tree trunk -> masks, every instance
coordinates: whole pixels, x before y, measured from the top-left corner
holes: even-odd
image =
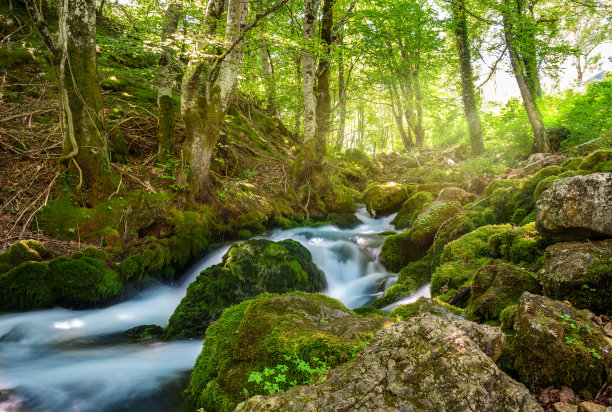
[[[95,0],[62,0],[59,21],[59,42],[55,43],[33,0],[25,0],[28,10],[38,30],[59,66],[60,118],[63,140],[63,154],[59,161],[59,170],[75,189],[72,194],[85,206],[94,206],[105,200],[116,188],[116,176],[110,164],[110,154],[104,125],[102,101],[97,75],[96,58],[96,13]]]
[[[262,74],[265,84],[264,83],[266,94],[267,105],[267,109],[271,114],[276,114],[276,93],[275,80],[273,76],[273,72],[271,66],[271,61],[267,45],[265,41],[262,41],[260,45],[260,55]]]
[[[400,99],[397,96],[395,85],[391,85],[390,88],[391,104],[391,108],[392,114],[396,122],[397,127],[399,132],[402,143],[406,149],[408,149],[414,146],[411,135],[406,132],[403,121],[403,112]]]
[[[216,50],[214,43],[209,41],[216,32],[217,22],[223,11],[224,0],[209,0],[206,15],[202,25],[202,40],[197,44],[195,53],[184,74],[182,88],[181,112],[186,126],[186,136],[183,147],[190,168],[189,177],[189,201],[194,202],[207,202],[215,199],[209,172],[214,147],[217,141],[236,82],[242,61],[242,40],[218,63],[218,59],[205,60],[203,56],[224,51]],[[240,36],[246,22],[248,11],[248,1],[230,0],[227,15],[226,46],[228,47]],[[200,95],[200,80],[204,76],[204,96]]]
[[[469,45],[467,23],[467,16],[465,10],[465,4],[464,0],[455,0],[452,6],[456,42],[459,56],[460,69],[462,84],[462,98],[465,114],[469,129],[471,146],[473,155],[479,155],[485,152],[481,133],[481,125],[476,105],[473,81],[473,75]]]
[[[179,17],[182,7],[181,1],[171,1],[168,5],[165,15],[161,38],[162,48],[159,60],[158,73],[158,125],[157,132],[158,146],[157,161],[163,163],[174,154],[174,139],[175,111],[174,102],[172,98],[172,92],[174,84],[174,72],[172,67],[173,59],[173,36],[177,30]]]
[[[326,156],[326,141],[328,132],[330,128],[330,109],[331,105],[330,86],[330,55],[332,40],[333,18],[333,0],[323,0],[321,27],[321,39],[323,52],[319,59],[319,63],[317,73],[317,80],[315,90],[315,95],[317,100],[315,117],[316,123],[315,135],[316,145],[316,155],[321,160]]]
[[[304,121],[304,141],[305,145],[315,137],[316,123],[315,113],[316,105],[314,90],[315,82],[314,63],[314,59],[310,49],[315,36],[316,24],[316,13],[315,8],[317,0],[305,0],[303,32],[303,37],[305,50],[302,53],[302,80],[305,116]]]
[[[511,18],[509,0],[506,0],[506,7],[503,11],[504,38],[509,52],[511,63],[515,76],[522,98],[535,139],[535,148],[536,152],[545,153],[549,151],[542,119],[534,97],[525,77],[525,72],[517,48],[513,32],[513,26]]]
[[[338,75],[338,127],[335,148],[335,153],[341,153],[344,141],[346,122],[346,91],[347,85],[344,76],[344,48],[343,39],[342,35],[339,39]]]

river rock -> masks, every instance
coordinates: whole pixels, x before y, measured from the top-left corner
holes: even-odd
[[[541,194],[536,204],[537,208],[536,226],[538,231],[545,237],[558,241],[592,239],[612,237],[612,209],[610,205],[612,201],[612,173],[596,173],[584,176],[578,176],[557,180],[553,183],[552,187]]]
[[[570,242],[558,243],[547,248],[544,266],[540,274],[544,294],[554,299],[570,301],[575,307],[588,309],[596,313],[612,314],[612,264],[610,260],[612,253],[612,238],[603,241],[589,242]]]
[[[524,291],[528,291],[534,293],[539,293],[540,289],[539,283],[533,274],[526,270],[516,266],[499,262],[492,262],[480,268],[474,275],[472,286],[472,298],[470,302],[471,307],[475,316],[481,320],[485,321],[498,319],[502,310],[508,306],[516,304]]]
[[[560,302],[541,296],[525,292],[520,299],[514,327],[515,331],[514,350],[516,354],[515,368],[522,383],[532,386],[546,387],[550,386],[557,387],[568,386],[588,397],[593,397],[606,380],[608,375],[612,370],[612,341],[604,336],[596,325],[589,319],[593,316],[588,312],[578,311]]]
[[[408,197],[408,193],[406,189],[403,185],[393,182],[382,184],[369,187],[365,192],[364,199],[368,213],[373,217],[389,215],[398,211],[401,207]]]
[[[606,407],[602,405],[586,401],[588,402],[581,402],[578,409],[579,412],[606,412]]]
[[[222,262],[203,271],[189,287],[185,296],[169,320],[166,339],[202,338],[207,327],[219,317],[224,309],[264,292],[281,293],[298,290],[309,292],[319,292],[327,286],[324,274],[313,262],[310,252],[296,241],[288,240],[277,242],[261,239],[253,239],[234,244],[225,255]]]
[[[197,405],[207,411],[229,411],[244,399],[245,393],[256,394],[265,393],[262,386],[248,380],[252,372],[262,373],[267,369],[280,373],[279,365],[285,365],[288,369],[283,373],[286,379],[283,383],[271,378],[282,389],[288,389],[288,382],[294,381],[298,384],[307,383],[312,376],[295,364],[303,361],[311,366],[319,366],[322,360],[330,368],[351,360],[357,348],[374,333],[385,325],[391,323],[391,319],[381,316],[357,316],[338,301],[320,294],[293,293],[280,296],[263,295],[225,310],[219,320],[208,328],[201,353],[197,361],[189,384],[188,395]],[[264,376],[278,376],[273,373]]]
[[[431,314],[422,314],[406,322],[401,322],[380,330],[366,348],[357,355],[355,359],[328,372],[317,383],[306,386],[295,387],[286,392],[269,397],[256,396],[239,405],[235,411],[374,411],[463,410],[486,411],[538,411],[542,410],[523,385],[513,380],[498,368],[495,364],[466,333],[447,320]]]

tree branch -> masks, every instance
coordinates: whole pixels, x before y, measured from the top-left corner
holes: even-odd
[[[41,36],[44,42],[53,55],[54,58],[59,61],[61,59],[62,53],[58,45],[53,38],[50,32],[46,23],[40,14],[33,0],[24,0],[27,9],[30,16]]]

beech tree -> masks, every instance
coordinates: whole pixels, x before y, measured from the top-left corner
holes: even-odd
[[[96,8],[95,0],[61,0],[59,7],[59,34],[56,42],[40,13],[34,0],[25,0],[26,7],[38,31],[50,52],[57,67],[60,103],[60,121],[62,133],[63,154],[59,161],[59,170],[74,183],[73,195],[84,205],[94,206],[107,198],[116,188],[116,177],[110,162],[110,152],[104,124],[102,101],[98,78],[96,62]]]

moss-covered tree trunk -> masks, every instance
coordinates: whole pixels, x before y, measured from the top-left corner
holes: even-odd
[[[82,205],[93,206],[105,200],[116,188],[116,176],[110,163],[109,147],[104,125],[102,100],[98,80],[96,62],[96,15],[95,0],[62,0],[60,5],[58,42],[53,39],[33,0],[25,0],[29,13],[58,66],[61,113],[60,118],[63,140],[63,154],[59,161],[59,168],[68,183],[73,189],[73,194]]]
[[[336,136],[335,149],[334,148],[335,153],[341,153],[344,142],[346,123],[346,92],[347,86],[345,78],[343,39],[342,35],[339,39],[338,69],[338,128]]]
[[[454,24],[455,38],[459,56],[459,60],[462,88],[462,99],[466,118],[468,125],[470,136],[470,141],[473,155],[481,155],[484,151],[484,147],[482,139],[481,125],[476,105],[473,81],[473,70],[472,70],[467,23],[467,17],[464,0],[455,0],[452,5],[452,9]]]
[[[228,106],[235,87],[242,60],[243,32],[248,12],[248,1],[230,0],[227,12],[226,37],[226,47],[217,50],[216,43],[212,41],[217,29],[218,20],[223,12],[224,0],[210,0],[207,7],[206,15],[202,24],[202,38],[198,43],[184,75],[181,94],[181,112],[186,128],[186,136],[183,147],[189,167],[189,201],[194,202],[207,202],[215,199],[210,177],[210,166],[214,147],[218,139]],[[208,59],[204,56],[220,52],[219,58]],[[200,82],[203,78],[205,94],[200,95]]]
[[[161,51],[158,68],[158,126],[157,130],[158,148],[157,161],[162,163],[172,156],[174,147],[175,107],[172,97],[172,91],[174,84],[173,57],[173,36],[176,32],[182,7],[181,0],[174,0],[169,2],[165,14],[161,38]]]
[[[304,9],[304,18],[303,31],[304,49],[301,56],[302,70],[302,82],[305,114],[304,121],[305,126],[304,139],[305,144],[315,137],[316,123],[316,101],[314,91],[315,82],[314,61],[313,53],[310,49],[313,45],[313,41],[315,37],[316,25],[316,13],[315,6],[318,0],[305,0]]]
[[[260,45],[260,58],[261,62],[262,76],[265,82],[265,88],[267,104],[266,108],[271,114],[276,114],[276,86],[274,72],[268,47],[266,42],[262,41]]]
[[[514,32],[514,21],[517,21],[515,10],[510,0],[506,0],[502,12],[505,42],[509,51],[510,59],[513,70],[522,98],[523,102],[535,139],[535,152],[547,153],[549,150],[544,127],[541,115],[537,105],[536,99],[527,81],[527,76],[520,53],[516,38]]]

